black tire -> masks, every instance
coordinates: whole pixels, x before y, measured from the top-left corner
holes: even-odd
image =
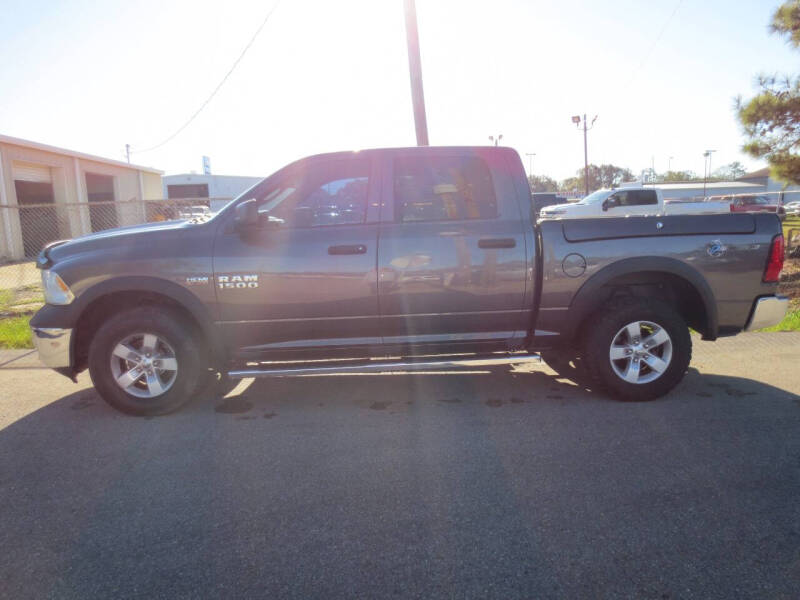
[[[618,299],[610,303],[586,322],[593,324],[585,339],[583,357],[594,385],[606,390],[617,399],[629,401],[647,401],[663,396],[675,387],[683,378],[691,361],[692,345],[688,327],[682,317],[669,305],[656,300],[629,297]],[[612,363],[610,351],[620,331],[628,325],[637,322],[650,322],[664,329],[670,338],[671,354],[668,365],[659,375],[641,358],[638,362],[643,373],[644,383],[630,383],[615,371],[615,366],[620,370],[633,359],[623,359]],[[651,374],[657,378],[649,382],[645,379]],[[666,352],[657,348],[653,352]]]
[[[126,310],[113,317],[100,327],[91,343],[89,351],[89,371],[95,387],[103,399],[113,407],[125,413],[140,416],[161,415],[173,412],[191,399],[202,379],[203,366],[197,338],[191,326],[180,313],[166,307],[149,306]],[[118,344],[127,337],[141,333],[153,334],[169,345],[174,352],[177,368],[169,388],[161,394],[151,398],[143,398],[129,393],[116,382],[112,368],[112,357]]]
[[[546,364],[561,377],[572,381],[579,384],[587,384],[591,381],[591,377],[587,368],[584,360],[577,350],[563,349],[541,351],[540,355]]]

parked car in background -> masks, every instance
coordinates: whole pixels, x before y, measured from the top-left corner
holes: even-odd
[[[184,207],[179,210],[179,219],[189,219],[201,217],[209,217],[213,214],[208,206],[202,205],[193,205],[195,206]]]
[[[768,212],[777,214],[781,220],[785,219],[785,210],[777,198],[771,198],[765,195],[737,195],[723,197],[723,201],[728,201],[730,204],[730,211],[735,213],[744,212]]]
[[[665,201],[662,191],[657,188],[629,187],[614,189],[601,189],[574,203],[553,205],[543,208],[539,214],[540,218],[577,218],[666,215],[698,214],[716,214],[730,212],[729,202],[695,201]]]
[[[532,194],[534,211],[537,216],[543,208],[560,204],[564,204],[568,201],[565,197],[553,192],[534,192]]]
[[[800,216],[800,201],[793,201],[787,203],[783,205],[784,212],[786,216]]]

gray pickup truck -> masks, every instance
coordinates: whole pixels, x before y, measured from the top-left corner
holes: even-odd
[[[775,294],[783,259],[783,237],[775,214],[677,215],[536,222],[523,164],[511,148],[433,147],[344,152],[309,157],[290,164],[251,188],[214,216],[110,230],[47,246],[39,258],[47,303],[31,320],[33,336],[43,363],[70,377],[87,368],[99,393],[113,406],[130,414],[162,414],[178,408],[202,386],[225,386],[241,378],[329,373],[431,370],[471,364],[518,363],[542,358],[563,376],[572,377],[621,399],[644,400],[664,395],[682,379],[691,359],[690,326],[706,340],[775,324],[784,316],[788,302]]]

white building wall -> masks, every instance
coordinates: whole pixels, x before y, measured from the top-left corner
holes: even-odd
[[[765,186],[741,182],[717,182],[706,184],[705,189],[702,183],[678,184],[655,184],[654,187],[661,189],[664,196],[665,200],[691,199],[715,196],[753,193],[757,193],[765,191]],[[648,183],[647,187],[651,187]]]
[[[220,209],[232,199],[236,197],[263,179],[263,177],[192,174],[177,174],[162,177],[163,187],[163,197],[168,198],[168,185],[208,184],[211,211],[216,211]]]
[[[114,196],[116,201],[139,200],[159,197],[161,187],[160,174],[153,171],[141,171],[137,168],[111,162],[107,163],[74,153],[45,150],[32,142],[30,146],[0,141],[0,259],[24,259],[22,233],[18,209],[1,207],[18,205],[12,167],[16,161],[48,167],[51,175],[54,201],[53,218],[57,221],[59,235],[65,238],[75,237],[91,232],[91,225],[85,179],[86,172],[112,176],[114,180]],[[142,223],[142,204],[124,205],[116,207],[119,225]],[[144,195],[139,184],[140,172],[146,182]]]

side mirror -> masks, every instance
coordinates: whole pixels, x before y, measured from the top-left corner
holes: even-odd
[[[617,206],[617,200],[612,197],[605,199],[602,205],[602,210],[604,211],[608,211],[608,209]]]
[[[235,206],[234,226],[239,230],[257,227],[259,223],[259,218],[257,210],[256,199],[249,199]]]

